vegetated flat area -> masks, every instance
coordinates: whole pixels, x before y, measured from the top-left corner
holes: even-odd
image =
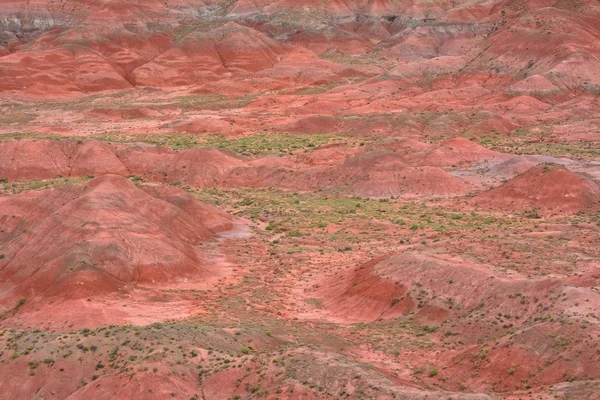
[[[547,3],[524,1],[455,2],[407,1],[148,1],[5,1],[0,7],[0,399],[8,399],[454,399],[598,399],[600,385],[600,3],[589,0]]]

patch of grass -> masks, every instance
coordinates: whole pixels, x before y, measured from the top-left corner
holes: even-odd
[[[314,308],[321,309],[324,307],[324,304],[322,299],[314,298],[308,298],[304,300],[304,302],[314,307]]]
[[[513,154],[534,154],[581,159],[596,159],[600,158],[600,148],[596,142],[583,140],[579,140],[565,141],[554,135],[543,131],[535,133],[528,129],[524,128],[520,128],[512,135],[493,134],[483,138],[475,139],[479,144],[496,151]]]
[[[543,217],[537,212],[539,211],[535,210],[530,210],[524,212],[523,215],[526,218],[535,219],[539,219]]]
[[[328,52],[321,54],[320,58],[340,64],[347,65],[371,65],[376,64],[376,60],[372,56],[358,55],[352,55],[340,53],[336,51],[328,51]]]
[[[341,133],[328,133],[316,135],[289,133],[284,132],[278,133],[260,133],[238,138],[228,138],[222,135],[212,134],[200,135],[184,134],[141,134],[137,135],[114,133],[109,133],[97,136],[63,136],[33,133],[29,132],[0,134],[0,142],[11,140],[32,139],[41,140],[45,139],[66,140],[75,140],[79,142],[86,140],[98,140],[110,143],[128,144],[143,143],[171,148],[177,150],[206,147],[232,151],[236,153],[248,156],[254,156],[276,154],[276,155],[287,154],[303,149],[308,151],[322,145],[338,143],[357,147],[359,143],[372,140],[368,138],[361,138]]]
[[[327,144],[334,143],[344,143],[348,142],[348,137],[336,133],[329,134],[313,135],[286,133],[260,133],[260,134],[234,139],[228,139],[219,135],[211,135],[206,137],[203,143],[204,146],[230,150],[239,154],[251,156],[271,154],[284,154],[303,149],[308,149]]]
[[[145,143],[170,148],[176,150],[180,150],[192,148],[204,147],[204,140],[202,136],[186,134],[149,134],[137,135],[115,134],[108,134],[100,136],[87,138],[114,143],[126,144]]]
[[[460,220],[455,217],[456,213],[451,210],[433,205],[428,206],[414,201],[395,201],[381,202],[377,200],[348,197],[337,197],[327,192],[300,193],[271,189],[242,189],[230,190],[212,188],[195,190],[190,189],[191,193],[201,200],[208,203],[226,207],[232,212],[254,220],[269,221],[268,230],[288,232],[288,237],[298,236],[296,232],[316,234],[322,230],[315,231],[314,227],[340,223],[348,219],[385,222],[400,229],[411,230],[434,230],[440,232],[458,231],[467,229],[476,230],[491,226],[498,227],[512,227],[522,224],[521,219],[514,217],[499,217],[477,213],[461,214]]]
[[[435,326],[423,326],[423,331],[425,331],[427,333],[434,333],[438,331],[439,327]]]
[[[41,180],[19,181],[11,182],[4,180],[0,182],[0,193],[5,194],[17,194],[24,191],[52,189],[71,184],[84,183],[93,177],[78,177],[76,178],[58,178],[46,180]]]
[[[256,95],[245,95],[234,98],[222,95],[206,94],[197,95],[183,96],[167,100],[161,99],[149,104],[156,106],[160,106],[179,107],[186,111],[193,110],[220,110],[241,108],[246,106],[256,99]],[[145,104],[139,104],[139,108],[145,106]]]
[[[59,139],[64,138],[58,135],[44,134],[33,132],[11,132],[5,133],[0,134],[0,142],[3,142],[11,140],[36,139]]]

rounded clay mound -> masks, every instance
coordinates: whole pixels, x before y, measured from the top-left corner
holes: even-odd
[[[338,186],[355,195],[369,197],[414,196],[428,195],[433,196],[449,196],[466,193],[469,189],[469,185],[464,181],[437,167],[410,167],[401,155],[390,150],[380,149],[360,155],[348,159],[333,171],[334,178]]]
[[[54,296],[81,297],[92,294],[102,294],[140,283],[150,285],[181,279],[192,274],[197,277],[205,277],[211,273],[203,259],[203,255],[196,247],[224,231],[234,228],[234,218],[197,200],[177,188],[139,187],[126,178],[115,175],[105,175],[85,183],[42,192],[26,192],[20,195],[1,198],[2,208],[10,213],[8,219],[17,219],[21,222],[9,233],[0,267],[1,302],[10,302],[19,297]]]
[[[551,164],[540,164],[532,168],[499,186],[478,195],[473,200],[474,204],[481,207],[512,211],[521,211],[529,209],[538,209],[561,213],[572,213],[587,209],[598,209],[600,205],[600,185],[586,176],[573,172],[562,166]]]

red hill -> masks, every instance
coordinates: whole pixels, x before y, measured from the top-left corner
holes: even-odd
[[[473,201],[478,206],[504,210],[519,211],[530,209],[539,209],[562,213],[571,213],[587,209],[600,207],[600,186],[593,180],[583,175],[571,171],[561,166],[544,164],[535,166],[518,176],[497,187],[476,196]]]

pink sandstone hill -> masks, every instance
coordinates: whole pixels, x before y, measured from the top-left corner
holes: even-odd
[[[302,170],[286,167],[285,162],[267,158],[253,160],[215,149],[205,148],[183,150],[176,152],[164,148],[147,146],[115,146],[97,141],[79,143],[72,141],[49,141],[23,140],[4,142],[0,146],[3,150],[0,160],[4,178],[11,180],[22,180],[34,178],[80,177],[101,175],[109,173],[124,176],[135,175],[154,182],[182,182],[195,187],[217,186],[230,187],[274,187],[299,190],[328,189],[366,197],[415,196],[451,196],[465,193],[470,189],[468,184],[433,164],[453,164],[466,160],[482,160],[482,156],[497,157],[496,153],[488,151],[467,142],[466,148],[475,150],[460,150],[466,143],[454,140],[427,153],[419,163],[426,165],[414,167],[408,164],[400,154],[388,149],[379,149],[350,157],[345,156],[332,166],[308,165]],[[445,152],[445,158],[432,156],[437,152]],[[451,148],[451,143],[458,143],[458,147]]]
[[[505,210],[518,211],[540,209],[561,213],[571,213],[587,209],[598,209],[600,205],[600,185],[588,177],[570,171],[562,166],[552,165],[538,165],[497,187],[476,196],[473,201],[479,206]]]
[[[434,333],[440,327],[445,330],[441,338],[459,335],[461,343],[471,343],[472,349],[462,353],[443,350],[435,356],[437,365],[447,363],[450,372],[462,371],[461,381],[467,385],[480,385],[487,380],[498,380],[500,386],[508,387],[522,379],[536,385],[546,385],[561,381],[564,375],[585,373],[594,380],[600,372],[596,364],[597,355],[585,352],[587,333],[560,326],[567,321],[566,325],[582,323],[577,301],[567,305],[543,302],[539,299],[551,299],[561,292],[578,291],[578,299],[585,304],[583,313],[592,311],[600,299],[595,291],[568,285],[558,279],[548,278],[529,280],[521,276],[505,276],[485,266],[442,255],[434,256],[412,252],[408,252],[379,258],[326,279],[319,286],[315,295],[324,297],[325,310],[332,320],[363,321],[387,320],[411,315]],[[569,350],[581,356],[559,360],[554,360],[553,339],[546,341],[542,337],[563,337],[570,336]],[[519,371],[513,376],[499,377],[512,366],[519,365]],[[546,315],[559,315],[563,321],[560,325]],[[595,321],[589,328],[597,333],[599,327]],[[469,376],[469,369],[479,372]],[[484,356],[479,353],[486,348]]]
[[[359,195],[369,197],[384,197],[404,195],[418,195],[441,196],[461,194],[468,191],[468,185],[459,178],[457,178],[437,167],[410,167],[399,154],[385,150],[370,152],[347,159],[333,172],[331,180],[335,180],[339,186],[347,186],[350,192]]]
[[[2,277],[1,300],[5,310],[23,296],[28,299],[59,297],[79,298],[95,294],[109,293],[130,285],[148,285],[182,279],[193,276],[197,279],[208,279],[212,268],[206,264],[196,246],[235,226],[234,218],[196,200],[182,191],[157,187],[137,187],[126,178],[114,175],[105,175],[83,184],[61,188],[47,193],[27,192],[19,196],[2,198],[3,220],[8,222],[2,234],[5,242],[0,273]]]

